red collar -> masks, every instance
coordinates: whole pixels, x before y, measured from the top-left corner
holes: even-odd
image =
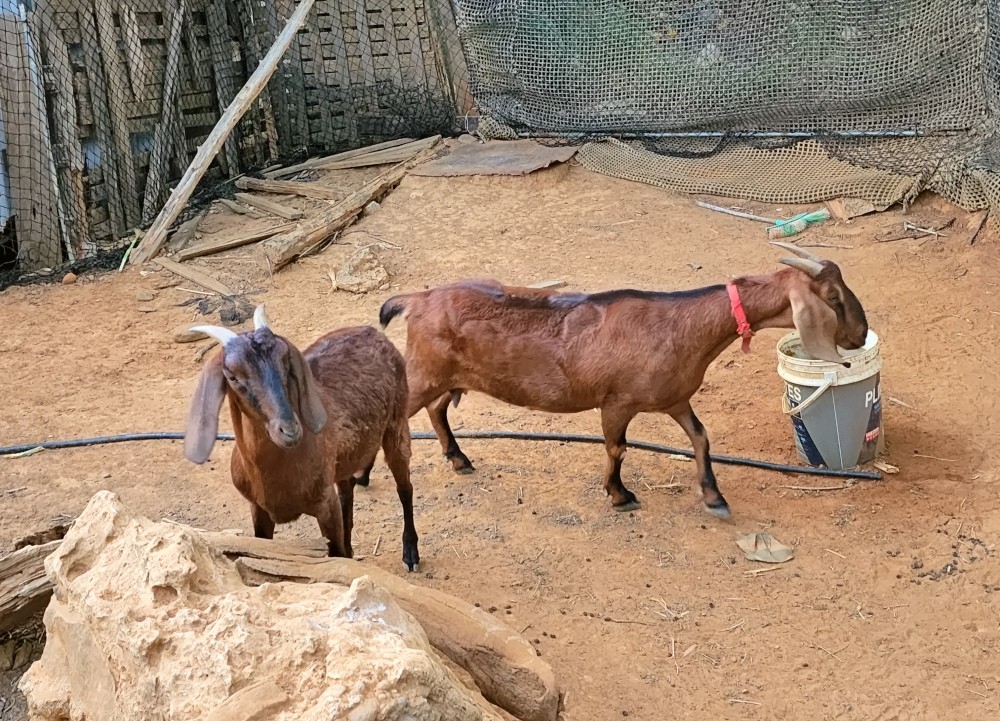
[[[742,346],[742,350],[745,354],[750,352],[750,341],[754,334],[748,321],[736,286],[731,281],[727,285],[727,289],[730,301],[732,313],[737,323],[737,334],[743,338]]]

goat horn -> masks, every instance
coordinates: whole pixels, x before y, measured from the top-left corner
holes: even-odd
[[[265,310],[265,304],[262,303],[256,307],[253,318],[255,331],[264,328],[269,328],[269,325]]]
[[[227,328],[216,326],[207,325],[205,326],[199,326],[191,327],[190,331],[202,332],[213,337],[219,341],[220,345],[224,348],[237,337],[237,334]]]
[[[770,244],[784,249],[795,254],[801,258],[814,261],[818,263],[823,260],[806,250],[793,244],[776,241],[770,241]]]
[[[779,261],[781,263],[800,270],[814,278],[824,271],[824,267],[822,263],[816,260],[804,258],[786,258]]]

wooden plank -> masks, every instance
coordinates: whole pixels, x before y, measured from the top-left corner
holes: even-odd
[[[280,154],[278,127],[269,91],[259,93],[258,104],[263,122],[263,128],[262,135],[266,142],[265,153],[258,161],[266,160],[270,162],[276,161]],[[250,16],[249,31],[245,32],[241,46],[246,57],[247,67],[259,67],[261,63],[261,51],[257,28],[262,18],[253,17],[254,8],[252,3],[247,5]]]
[[[245,235],[201,244],[177,252],[173,257],[179,262],[224,251],[233,249],[270,238],[277,234],[292,231],[297,223],[287,223],[267,229],[256,231]]]
[[[136,98],[142,98],[146,97],[148,79],[148,72],[143,54],[142,46],[135,12],[128,2],[120,2],[118,7],[122,38],[125,54],[127,61],[132,90]]]
[[[300,39],[302,34],[297,34],[289,52],[288,62],[283,64],[285,72],[285,86],[289,92],[286,96],[287,102],[286,110],[294,117],[294,122],[290,123],[294,131],[293,148],[297,151],[308,148],[310,137],[309,126],[305,101],[305,85],[302,70],[302,59],[303,53]],[[294,0],[273,0],[272,4],[277,12],[281,27],[294,12]]]
[[[55,137],[59,149],[57,167],[60,178],[60,192],[65,213],[70,245],[69,260],[76,260],[93,255],[97,248],[90,235],[84,180],[84,158],[77,133],[78,121],[74,99],[73,73],[68,48],[50,14],[41,3],[36,8],[45,45],[48,63],[51,68],[55,87],[50,96]]]
[[[311,159],[295,165],[264,173],[264,177],[268,179],[275,179],[288,176],[305,170],[317,168],[325,163],[341,161],[385,149],[400,146],[415,141],[411,138],[401,138],[343,152],[318,158]]]
[[[273,123],[275,127],[278,157],[293,155],[296,148],[295,133],[290,102],[290,97],[294,90],[289,84],[289,76],[287,66],[282,62],[277,69],[263,94],[270,98],[270,107],[273,111]],[[281,25],[276,2],[272,0],[261,5],[259,10],[250,3],[252,13],[261,12],[264,20],[256,26],[266,28],[264,34],[265,42],[271,43],[278,35]],[[291,53],[297,46],[294,39],[289,49],[289,61],[297,60],[297,53]],[[252,38],[257,39],[256,32]]]
[[[223,296],[233,296],[237,294],[227,286],[206,273],[189,266],[185,266],[170,259],[159,257],[156,262],[169,271],[214,292],[218,293]]]
[[[404,25],[394,25],[395,32],[397,39],[408,41],[410,48],[409,62],[405,63],[400,59],[401,70],[408,83],[409,87],[430,93],[431,89],[426,70],[418,24],[418,15],[421,11],[414,7],[404,13]]]
[[[193,239],[199,225],[207,213],[207,209],[203,209],[193,217],[181,224],[171,238],[167,246],[167,253],[175,253],[184,249],[191,240]]]
[[[45,91],[40,73],[41,60],[35,39],[30,37],[28,26],[19,16],[3,13],[0,18],[0,97],[5,124],[8,168],[16,225],[19,263],[25,271],[62,265],[61,235],[59,231],[60,205],[58,185],[48,131]]]
[[[369,9],[375,11],[373,19],[371,11],[368,13],[369,25],[381,25],[385,40],[386,58],[387,68],[384,79],[390,81],[392,89],[388,92],[397,93],[410,87],[402,73],[397,45],[398,41],[391,5],[391,0],[367,0]],[[377,72],[375,81],[379,80]]]
[[[93,0],[97,34],[104,71],[110,92],[109,108],[113,129],[120,181],[121,198],[127,224],[131,227],[137,227],[141,220],[141,211],[129,131],[125,103],[133,97],[125,76],[125,71],[117,46],[118,35],[114,23],[114,7],[111,0]]]
[[[189,76],[191,88],[203,91],[211,91],[210,79],[212,74],[207,55],[205,51],[204,44],[199,38],[199,29],[205,29],[195,24],[194,12],[198,12],[189,1],[186,14],[187,20],[184,24],[184,29],[188,59]]]
[[[275,270],[312,251],[328,240],[334,233],[350,224],[368,203],[381,197],[402,180],[408,170],[434,154],[435,148],[431,146],[407,161],[396,166],[368,183],[326,211],[300,224],[294,231],[274,238],[262,244],[258,256],[262,265]]]
[[[314,182],[283,181],[277,180],[263,180],[247,177],[240,177],[235,183],[236,187],[245,190],[282,194],[292,194],[310,198],[326,200],[335,200],[344,196],[344,192],[340,189]]]
[[[346,160],[324,162],[316,165],[316,169],[329,170],[347,169],[402,162],[419,152],[436,144],[441,137],[439,134],[431,137],[375,152],[363,154]]]
[[[234,197],[239,201],[283,218],[290,220],[297,220],[304,217],[304,213],[296,209],[256,196],[245,193],[235,193]]]
[[[378,108],[374,59],[372,51],[369,25],[367,19],[367,13],[366,0],[348,0],[348,3],[353,3],[355,23],[353,30],[357,36],[358,74],[351,79],[362,86],[360,96],[354,96],[357,112],[375,112]]]
[[[35,614],[45,609],[52,592],[52,584],[48,581],[44,566],[45,558],[58,548],[62,541],[54,540],[44,544],[27,546],[0,558],[0,632],[11,630],[21,625]],[[0,18],[0,25],[5,21]]]
[[[178,123],[176,98],[180,74],[180,64],[182,52],[182,30],[186,14],[183,0],[167,0],[166,13],[171,28],[168,43],[168,60],[163,83],[162,108],[159,120],[154,131],[154,139],[149,170],[146,182],[143,212],[143,223],[150,223],[161,206],[167,185],[168,161],[176,144],[173,129]]]
[[[308,56],[312,60],[313,70],[312,80],[320,94],[317,105],[319,109],[319,126],[318,131],[311,132],[305,142],[307,146],[312,144],[308,141],[314,137],[323,148],[330,148],[334,143],[332,127],[332,115],[330,109],[331,92],[323,64],[323,53],[318,25],[318,15],[322,8],[317,7],[315,12],[311,14],[307,22],[305,36],[308,42]],[[337,16],[330,19],[335,24],[340,20]],[[305,92],[303,92],[303,111],[305,102]]]
[[[251,209],[232,200],[224,198],[220,198],[217,202],[236,214],[243,215],[247,215],[253,217],[261,217]]]
[[[447,96],[455,108],[457,117],[465,117],[472,111],[475,102],[469,84],[470,76],[457,25],[451,0],[425,0],[431,37],[435,55],[444,80],[443,84],[447,91]]]
[[[218,111],[222,114],[235,96],[234,73],[230,47],[229,30],[225,8],[224,0],[212,0],[206,11],[206,19],[209,31],[212,66],[217,92]],[[228,177],[233,177],[240,172],[239,154],[236,135],[232,132],[224,141],[223,152],[220,158],[224,171]]]
[[[198,182],[204,175],[213,159],[228,136],[275,71],[277,64],[289,46],[295,34],[303,24],[315,0],[302,0],[279,37],[243,87],[223,114],[207,139],[199,148],[197,154],[154,223],[131,255],[131,264],[139,264],[153,257],[161,248],[166,236],[166,231],[178,216],[193,192]]]

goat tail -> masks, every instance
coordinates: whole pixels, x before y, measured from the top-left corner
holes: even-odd
[[[394,318],[407,310],[408,301],[410,296],[408,294],[392,296],[382,304],[379,313],[379,320],[382,328],[385,329]]]

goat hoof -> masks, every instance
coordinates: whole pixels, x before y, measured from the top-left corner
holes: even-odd
[[[731,513],[727,503],[723,501],[713,505],[705,503],[705,507],[708,512],[714,516],[723,520],[727,520],[731,518]]]
[[[411,565],[404,562],[404,566],[405,565],[408,572],[415,572],[413,573],[419,572],[419,563],[415,563]]]
[[[468,465],[454,468],[455,473],[462,475],[469,475],[475,472],[475,468],[470,464]]]
[[[642,507],[641,506],[638,500],[631,500],[619,505],[613,505],[614,510],[621,512],[626,512],[638,510]]]

